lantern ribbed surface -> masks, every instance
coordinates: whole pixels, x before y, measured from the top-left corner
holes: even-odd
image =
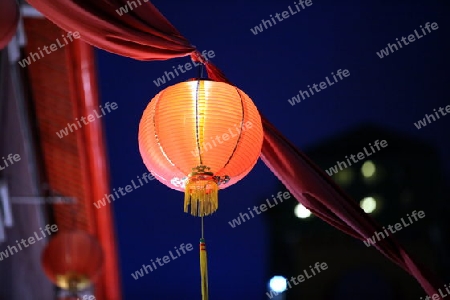
[[[263,131],[260,116],[256,107],[252,101],[244,92],[233,86],[226,83],[200,79],[184,82],[168,87],[155,96],[144,111],[139,127],[139,149],[145,165],[158,180],[170,188],[180,191],[185,191],[186,184],[196,181],[199,188],[201,179],[208,181],[207,188],[212,193],[236,183],[250,172],[259,157],[263,140]],[[189,176],[194,173],[203,175],[189,181]],[[209,180],[216,177],[218,183],[217,187]],[[206,210],[214,211],[217,207],[204,206]],[[191,186],[193,194],[196,188]],[[205,186],[205,181],[200,184]]]

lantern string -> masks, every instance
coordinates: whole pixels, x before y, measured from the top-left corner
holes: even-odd
[[[203,240],[204,236],[204,223],[203,214],[201,217],[201,237]]]
[[[199,79],[203,79],[204,67],[205,67],[203,62],[201,60],[201,63],[199,67],[198,73]]]
[[[204,228],[203,215],[201,215],[201,229],[200,250],[200,264],[201,282],[201,286],[202,300],[208,300],[208,284],[207,263],[207,258],[206,245],[204,237]]]

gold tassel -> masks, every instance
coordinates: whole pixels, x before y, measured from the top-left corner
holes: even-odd
[[[186,183],[185,188],[184,212],[188,212],[189,204],[191,207],[191,214],[194,216],[201,216],[199,217],[210,215],[218,209],[218,184],[212,179],[201,179],[194,177],[190,177]]]
[[[207,257],[206,246],[204,238],[200,238],[200,266],[201,280],[201,284],[202,300],[208,300],[208,283],[207,262]]]

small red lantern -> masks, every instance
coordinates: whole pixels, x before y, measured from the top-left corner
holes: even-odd
[[[91,235],[83,231],[77,230],[58,233],[47,245],[42,256],[42,263],[44,271],[47,276],[56,286],[74,293],[81,291],[89,287],[97,278],[102,268],[103,260],[103,253],[100,245],[96,239]]]

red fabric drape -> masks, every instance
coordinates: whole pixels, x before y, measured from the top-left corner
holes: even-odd
[[[200,54],[168,21],[151,3],[143,0],[128,1],[124,0],[28,0],[28,2],[59,26],[68,31],[80,31],[81,38],[92,45],[110,52],[140,60],[161,60],[190,55],[193,60],[204,62],[210,78],[219,81],[229,82],[221,71],[209,61],[204,61]],[[320,218],[342,231],[360,240],[366,239],[383,230],[320,169],[278,131],[266,118],[262,116],[265,135],[261,156],[263,161],[286,186],[296,199]],[[417,279],[428,295],[436,294],[441,285],[427,270],[414,261],[391,235],[385,239],[376,243],[375,247],[387,257]],[[127,2],[139,3],[137,7],[122,15],[117,12],[120,8],[127,6]]]

